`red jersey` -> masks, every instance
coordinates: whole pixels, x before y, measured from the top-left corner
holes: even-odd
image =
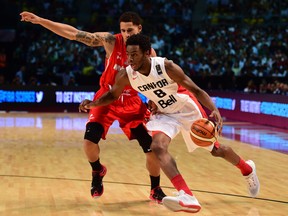
[[[122,93],[119,99],[110,104],[106,106],[101,106],[91,109],[90,108],[88,122],[98,122],[103,126],[104,130],[102,134],[102,139],[106,139],[106,135],[110,127],[115,120],[118,120],[120,127],[129,139],[130,140],[135,138],[131,132],[131,128],[136,128],[140,124],[142,124],[145,117],[149,116],[149,113],[145,104],[141,100],[137,92],[129,86],[127,86]],[[105,59],[105,69],[100,79],[100,89],[95,93],[94,100],[100,97],[105,93],[113,86],[115,82],[115,78],[119,70],[128,66],[127,62],[126,47],[123,38],[121,34],[115,34],[116,39],[113,51],[110,57]]]
[[[120,32],[119,34],[113,35],[117,38],[116,39],[113,51],[110,57],[105,59],[105,69],[100,79],[100,88],[104,88],[108,90],[114,85],[115,81],[116,74],[117,74],[119,70],[126,68],[128,65],[126,51],[126,46],[122,36]],[[124,89],[123,94],[126,95],[137,95],[137,91],[136,91],[131,87],[129,86]]]

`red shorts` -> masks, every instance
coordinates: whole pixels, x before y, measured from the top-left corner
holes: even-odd
[[[119,99],[111,104],[106,106],[101,106],[94,108],[90,110],[89,115],[88,122],[96,122],[100,124],[104,127],[104,131],[102,135],[102,139],[106,139],[106,135],[109,128],[115,120],[118,120],[120,127],[125,134],[129,140],[136,138],[131,134],[130,128],[136,128],[140,124],[144,122],[144,118],[149,117],[149,112],[146,106],[142,101],[137,93],[133,95],[121,95]],[[94,100],[100,97],[104,93],[109,90],[101,88],[95,95]]]

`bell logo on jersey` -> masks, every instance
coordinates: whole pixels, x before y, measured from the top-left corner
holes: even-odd
[[[171,96],[170,94],[169,99],[165,100],[159,100],[158,103],[163,109],[177,102],[176,98],[172,95]]]

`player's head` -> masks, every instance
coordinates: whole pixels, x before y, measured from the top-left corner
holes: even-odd
[[[140,33],[142,29],[142,20],[140,16],[137,13],[128,11],[129,12],[125,12],[120,16],[119,21],[120,27],[120,31],[125,42],[126,42],[128,38],[132,35]]]
[[[144,63],[148,61],[149,61],[149,57],[151,52],[151,44],[150,39],[149,37],[142,34],[134,34],[129,37],[126,42],[126,51],[128,58],[128,62],[132,68],[133,70],[138,71],[142,68]]]

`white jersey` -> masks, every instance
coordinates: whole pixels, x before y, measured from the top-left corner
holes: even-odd
[[[129,65],[126,69],[132,88],[139,92],[155,103],[158,107],[159,111],[166,113],[174,113],[178,112],[182,108],[189,98],[189,96],[185,94],[181,94],[177,93],[178,88],[178,84],[169,77],[165,69],[164,62],[165,58],[159,57],[151,57],[151,70],[148,76],[143,75],[137,71],[134,71]]]
[[[181,131],[189,152],[191,152],[200,146],[195,145],[190,137],[190,129],[193,122],[197,119],[203,117],[199,107],[191,97],[183,92],[179,93],[178,90],[178,84],[169,77],[165,69],[164,62],[165,58],[159,57],[151,57],[151,69],[148,77],[136,71],[134,71],[129,65],[126,69],[132,88],[139,92],[155,103],[161,112],[151,116],[150,119],[146,125],[148,131],[161,131],[167,135],[172,139]],[[211,151],[213,147],[213,145],[204,148]]]

